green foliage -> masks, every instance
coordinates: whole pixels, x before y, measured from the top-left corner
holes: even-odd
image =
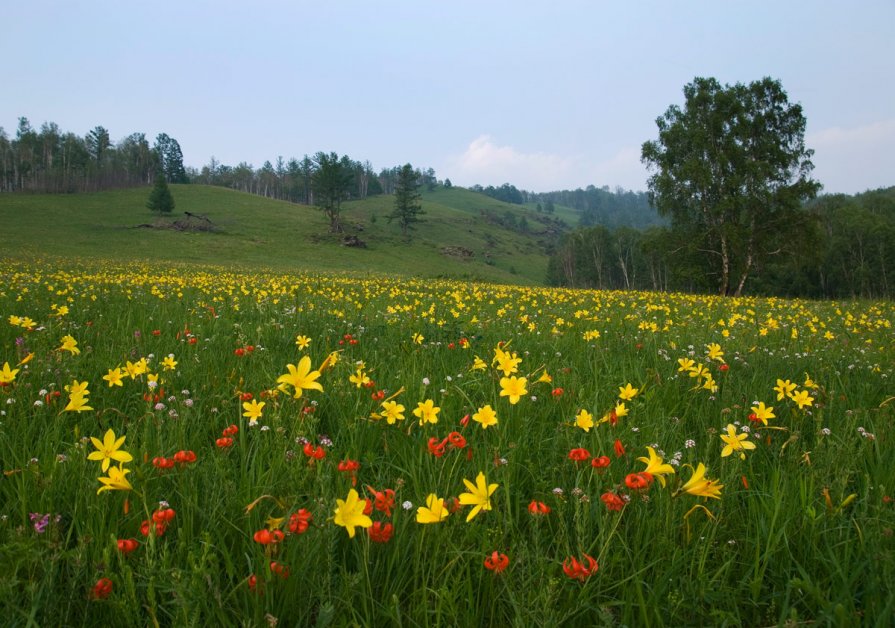
[[[168,214],[172,213],[175,207],[175,202],[163,173],[160,171],[156,173],[155,181],[152,190],[146,203],[146,207],[155,212],[162,214]]]
[[[768,78],[745,85],[722,86],[714,79],[697,78],[684,88],[685,102],[683,109],[674,104],[657,120],[659,139],[642,144],[642,159],[652,171],[648,184],[651,196],[660,214],[671,217],[673,229],[697,236],[706,255],[705,269],[715,276],[720,294],[741,294],[750,275],[755,272],[758,262],[779,250],[785,250],[809,231],[810,216],[801,209],[803,201],[813,197],[821,186],[810,178],[812,152],[804,144],[805,119],[800,105],[790,103],[779,82]]]
[[[342,202],[348,195],[352,179],[351,162],[347,156],[340,157],[334,152],[327,154],[319,151],[314,158],[315,169],[311,178],[311,186],[314,196],[314,202],[324,213],[330,221],[330,232],[335,233],[343,231],[340,219],[341,206]]]

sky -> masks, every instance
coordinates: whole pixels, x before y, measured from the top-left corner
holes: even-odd
[[[0,123],[11,137],[22,115],[36,128],[46,121],[81,135],[102,124],[115,142],[134,132],[166,133],[180,142],[186,165],[200,168],[213,157],[227,166],[244,161],[258,168],[266,161],[333,151],[380,168],[410,163],[464,186],[509,184],[537,192],[597,185],[645,191],[647,172],[639,157],[642,144],[659,136],[655,122],[672,104],[683,105],[683,87],[697,77],[714,77],[724,84],[747,83],[769,76],[780,81],[791,102],[801,104],[807,121],[806,145],[815,151],[813,175],[828,193],[854,193],[895,184],[895,0],[837,2],[821,0],[640,1],[636,2],[500,0],[263,1],[191,0],[144,2],[27,0],[0,7],[0,54],[4,60]]]

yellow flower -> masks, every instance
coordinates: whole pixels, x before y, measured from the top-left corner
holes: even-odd
[[[800,410],[807,406],[811,406],[814,400],[814,398],[810,396],[807,390],[802,390],[798,392],[791,395],[791,399],[797,404]]]
[[[548,373],[545,369],[541,375],[536,382],[537,383],[545,383],[549,384],[552,383],[553,379]]]
[[[418,333],[414,333],[412,337],[412,341],[416,344],[422,344],[424,340],[424,336]]]
[[[592,414],[583,408],[576,416],[575,426],[580,428],[587,432],[594,427],[594,418]]]
[[[449,515],[449,511],[445,506],[444,501],[434,493],[427,495],[426,502],[426,507],[420,506],[417,511],[416,518],[417,522],[423,524],[438,523],[444,520]]]
[[[495,348],[495,356],[492,365],[497,364],[497,369],[503,371],[504,376],[507,377],[514,373],[518,372],[518,366],[522,360],[514,353],[507,352],[498,347],[499,348]]]
[[[337,506],[334,511],[335,516],[334,521],[335,524],[346,528],[350,538],[355,538],[355,527],[368,528],[373,525],[370,517],[364,514],[364,510],[366,506],[365,500],[360,499],[356,490],[351,488],[345,500],[337,499]]]
[[[124,374],[120,367],[116,367],[115,369],[109,369],[107,374],[101,378],[108,382],[109,387],[118,386],[123,386],[123,376]]]
[[[399,420],[405,420],[403,413],[405,409],[403,405],[393,401],[384,401],[381,405],[383,412],[382,417],[386,419],[388,424],[393,425]]]
[[[514,376],[512,377],[505,377],[500,380],[501,389],[500,396],[507,396],[511,405],[517,404],[521,396],[527,394],[527,382],[526,378],[518,378]]]
[[[130,462],[133,460],[132,455],[120,449],[126,438],[124,435],[117,439],[113,430],[109,429],[105,434],[102,441],[94,437],[90,437],[91,442],[97,450],[88,454],[88,460],[101,461],[101,468],[104,473],[108,470],[112,459],[121,463]]]
[[[161,363],[165,371],[166,370],[175,370],[178,363],[174,358],[174,354],[170,354],[164,358]]]
[[[303,350],[307,348],[311,343],[311,338],[304,335],[296,335],[295,343],[299,350]]]
[[[782,400],[788,396],[791,396],[792,392],[797,388],[797,385],[789,380],[785,380],[777,379],[776,382],[778,384],[774,387],[774,391],[778,393],[777,399],[778,401]]]
[[[57,349],[60,351],[68,351],[73,355],[77,355],[81,352],[77,345],[77,340],[70,335],[66,335],[61,339],[62,345]]]
[[[138,362],[134,363],[127,360],[125,370],[132,380],[148,371],[148,364],[145,358],[141,358]]]
[[[679,358],[678,361],[679,367],[677,372],[689,372],[693,367],[695,363],[694,360],[687,358]]]
[[[814,389],[818,387],[816,382],[813,381],[810,376],[806,373],[805,374],[805,381],[803,385],[807,388],[812,389]]]
[[[111,467],[109,468],[107,477],[99,477],[98,480],[104,485],[97,490],[97,494],[109,490],[131,490],[132,486],[125,476],[131,471],[125,468],[120,463],[119,467]]]
[[[486,363],[478,356],[475,356],[473,365],[470,370],[485,370],[487,367]]]
[[[644,472],[656,477],[663,487],[667,484],[663,475],[670,474],[675,474],[674,468],[669,464],[663,462],[663,458],[657,455],[655,451],[652,447],[647,447],[649,457],[638,457],[637,460],[643,462],[647,465]]]
[[[70,411],[79,412],[93,410],[94,408],[87,405],[90,401],[85,396],[78,394],[76,395],[71,395],[69,402],[63,411]]]
[[[417,408],[413,410],[413,414],[419,419],[422,426],[428,423],[436,424],[438,420],[437,414],[440,412],[440,408],[434,405],[433,400],[427,400],[424,402],[418,402]]]
[[[689,369],[688,373],[689,377],[702,379],[711,376],[707,368],[703,364],[699,363]]]
[[[21,369],[10,369],[9,363],[5,362],[3,367],[0,371],[0,385],[6,385],[11,383],[16,379],[16,375]]]
[[[243,405],[244,411],[243,416],[250,419],[250,424],[254,424],[258,419],[262,417],[262,412],[263,408],[266,404],[266,402],[259,402],[253,398],[250,402],[244,402]]]
[[[692,476],[675,494],[685,492],[694,496],[720,499],[720,493],[723,486],[719,484],[717,480],[709,480],[705,478],[706,468],[703,463],[699,463]]]
[[[638,393],[638,390],[628,383],[623,387],[619,387],[619,399],[626,401],[633,399]]]
[[[492,425],[496,425],[498,421],[496,413],[489,404],[483,407],[478,409],[476,413],[473,414],[472,419],[481,424],[482,428],[485,429]]]
[[[629,411],[624,403],[619,403],[621,404],[616,405],[614,409],[616,417],[616,419],[622,418],[628,415]]]
[[[355,384],[357,388],[361,388],[363,386],[367,384],[371,381],[369,377],[364,372],[362,368],[358,368],[355,374],[354,374],[349,377],[349,381]]]
[[[287,364],[288,374],[281,375],[277,380],[278,383],[294,386],[294,398],[299,399],[302,395],[304,389],[323,391],[323,387],[320,383],[315,381],[320,377],[320,372],[315,370],[311,371],[311,361],[309,356],[302,357],[297,366],[291,364]]]
[[[759,402],[758,406],[752,406],[751,409],[755,416],[755,420],[760,420],[763,425],[767,425],[767,419],[776,418],[773,412],[774,408],[765,406],[764,402]]]
[[[745,450],[751,450],[757,448],[754,442],[748,440],[748,433],[737,434],[737,428],[732,424],[728,424],[726,428],[727,434],[722,434],[721,438],[726,444],[722,451],[721,456],[726,457],[730,455],[735,451],[740,451],[740,459],[745,459]]]
[[[721,362],[724,362],[723,356],[724,354],[719,344],[715,343],[711,343],[706,346],[709,359]]]
[[[490,497],[498,487],[498,484],[487,484],[484,473],[480,472],[476,478],[475,484],[465,479],[463,481],[469,492],[463,493],[459,496],[460,503],[464,505],[473,505],[474,507],[468,515],[466,521],[469,522],[482,510],[491,510]]]

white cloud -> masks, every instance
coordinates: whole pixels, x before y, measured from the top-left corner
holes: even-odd
[[[806,134],[806,146],[815,150],[813,177],[824,184],[824,193],[854,193],[877,188],[895,185],[895,173],[891,166],[895,152],[895,119],[889,119],[851,128],[832,127]]]
[[[463,154],[447,158],[443,174],[456,184],[467,186],[475,184],[499,186],[504,183],[510,183],[521,189],[536,191],[549,191],[597,185],[621,186],[630,189],[645,189],[646,173],[639,160],[640,148],[628,147],[620,150],[609,158],[601,160],[585,157],[566,157],[544,152],[522,152],[511,146],[499,145],[490,135],[481,135],[470,143]]]

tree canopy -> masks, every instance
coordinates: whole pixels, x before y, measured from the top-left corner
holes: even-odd
[[[811,215],[802,209],[802,202],[815,196],[821,185],[810,178],[812,152],[804,144],[805,119],[800,105],[790,103],[779,81],[767,78],[749,84],[721,85],[715,78],[698,78],[684,87],[685,107],[673,105],[657,120],[659,139],[642,144],[642,160],[652,172],[648,180],[650,198],[661,215],[671,217],[673,229],[704,256],[722,294],[741,294],[748,277],[771,255],[785,254],[806,230]]]
[[[395,206],[388,218],[389,222],[397,219],[405,236],[408,234],[408,230],[413,228],[413,224],[420,221],[419,215],[424,213],[420,201],[419,186],[420,175],[409,163],[400,168],[395,193]]]
[[[321,208],[330,221],[330,231],[334,233],[343,231],[340,220],[341,204],[342,200],[348,195],[353,177],[351,160],[346,155],[341,158],[334,152],[329,153],[319,152],[314,157],[315,170],[312,175],[311,186],[314,197],[314,204]]]

